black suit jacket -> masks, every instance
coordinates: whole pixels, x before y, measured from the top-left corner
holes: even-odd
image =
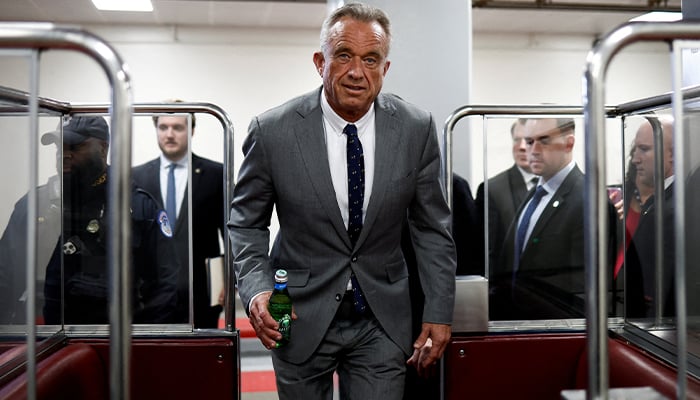
[[[534,193],[534,189],[530,191],[527,198],[521,205],[507,233],[499,264],[490,283],[491,297],[490,309],[492,319],[531,319],[574,318],[583,316],[584,270],[584,233],[583,229],[584,213],[583,205],[584,197],[584,174],[575,166],[552,197],[536,223],[522,253],[517,274],[513,277],[514,247],[514,238],[517,225],[517,218],[523,211],[523,207]]]
[[[488,229],[489,249],[489,268],[495,268],[509,227],[521,204],[528,194],[527,187],[520,172],[515,164],[513,166],[488,180],[488,213],[489,225]],[[485,217],[485,201],[484,186],[482,182],[478,188],[475,202],[481,226],[483,232]]]
[[[192,221],[193,233],[192,238],[194,323],[196,328],[217,328],[221,306],[210,307],[207,281],[206,258],[216,257],[222,254],[219,243],[223,228],[225,218],[223,168],[222,164],[192,154],[191,176],[192,182],[192,204],[193,212]],[[188,208],[186,192],[176,224],[174,236],[182,266],[178,281],[178,322],[187,322],[189,313],[188,296],[189,285],[188,262],[188,243],[187,220]],[[133,169],[133,178],[137,184],[155,195],[163,205],[160,185],[160,157]]]
[[[627,317],[650,317],[655,316],[655,294],[656,278],[655,215],[658,209],[652,196],[643,207],[637,228],[633,235],[626,253],[624,268],[627,275],[626,279],[627,285],[625,289],[626,313]],[[663,282],[661,295],[664,303],[662,311],[664,316],[675,316],[674,278],[675,262],[675,246],[674,217],[675,209],[673,201],[673,184],[664,191],[663,218],[663,253],[662,276]]]

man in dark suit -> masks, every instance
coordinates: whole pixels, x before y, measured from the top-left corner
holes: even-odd
[[[532,172],[540,177],[536,190],[532,190],[519,209],[516,216],[507,233],[498,268],[490,282],[491,287],[490,310],[492,319],[542,319],[583,317],[584,266],[583,197],[584,176],[573,160],[572,152],[575,140],[574,133],[574,120],[569,118],[561,119],[546,118],[542,119],[528,119],[525,125],[525,139],[528,150],[528,159]],[[541,199],[532,201],[538,191],[542,194]]]
[[[527,150],[524,138],[524,129],[525,119],[519,118],[511,125],[512,153],[514,161],[513,166],[488,180],[488,228],[489,264],[490,268],[495,268],[498,261],[507,231],[520,205],[527,195],[528,191],[534,187],[538,177],[531,172],[527,156]],[[485,220],[485,186],[483,182],[478,188],[475,202],[483,231]]]
[[[435,125],[431,115],[393,95],[380,93],[384,77],[389,67],[390,23],[383,11],[360,3],[349,3],[333,12],[324,23],[321,32],[321,50],[314,54],[314,63],[324,86],[253,118],[243,149],[245,156],[234,193],[229,223],[239,294],[262,345],[271,349],[280,400],[332,398],[334,372],[338,372],[340,399],[402,399],[407,362],[424,375],[442,355],[450,337],[454,303],[456,256],[449,229],[450,212],[439,182],[440,157]],[[415,246],[418,274],[426,294],[421,335],[412,341],[408,270],[401,249],[402,222],[407,218]],[[266,311],[277,267],[288,270],[288,289],[294,304],[291,341],[283,347],[275,348],[280,336],[277,323]],[[269,226],[274,206],[281,226],[269,257]],[[351,173],[358,164],[365,164],[359,175]]]
[[[99,116],[66,116],[58,130],[41,135],[42,145],[56,144],[57,175],[50,177],[47,183],[36,188],[36,261],[39,295],[37,299],[46,324],[105,324],[109,322],[109,276],[107,264],[107,246],[110,232],[108,182],[110,176],[107,161],[109,146],[109,128],[104,118]],[[132,244],[132,313],[134,323],[172,323],[176,304],[178,260],[173,255],[175,249],[167,217],[154,196],[135,185],[131,192]],[[27,233],[30,210],[29,195],[25,195],[16,204],[0,243],[0,323],[26,324]]]
[[[635,138],[631,159],[636,171],[635,183],[637,188],[649,188],[649,190],[630,190],[634,194],[629,197],[628,203],[636,202],[635,207],[630,204],[627,208],[627,223],[636,219],[637,223],[625,255],[624,271],[626,271],[625,306],[627,317],[655,317],[659,300],[662,316],[675,316],[674,284],[675,270],[675,245],[674,218],[675,210],[673,196],[674,173],[673,142],[673,121],[668,115],[657,118],[647,118],[638,129]],[[660,297],[656,293],[657,282],[656,261],[656,229],[655,216],[658,211],[657,202],[654,195],[655,180],[655,133],[663,136],[663,183],[664,187],[663,206],[662,264],[660,265],[662,281]],[[638,207],[639,211],[635,219],[633,214]]]
[[[163,205],[167,204],[168,173],[171,165],[174,164],[176,216],[169,216],[174,225],[174,235],[181,264],[178,280],[178,295],[177,322],[189,323],[189,292],[190,280],[189,269],[188,216],[187,185],[189,162],[187,155],[188,151],[188,118],[184,116],[161,115],[153,117],[161,153],[160,157],[133,169],[133,178],[138,185],[155,194]],[[194,328],[217,328],[222,305],[211,306],[209,292],[206,259],[222,255],[219,243],[222,234],[225,217],[223,190],[223,169],[222,164],[192,154],[191,160],[192,208],[192,284],[194,319]],[[196,120],[193,113],[190,117],[194,136]]]

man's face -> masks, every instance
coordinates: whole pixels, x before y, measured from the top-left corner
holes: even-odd
[[[60,149],[57,149],[57,160],[60,164],[56,166],[64,173],[62,174],[71,176],[76,179],[90,183],[104,172],[106,168],[106,160],[108,147],[107,142],[91,137],[81,143],[72,145],[67,143],[63,146],[62,158]]]
[[[557,126],[557,119],[549,118],[551,119],[534,119],[528,120],[525,124],[525,138],[528,151],[528,159],[532,174],[533,173],[540,176],[546,181],[551,178],[571,161],[574,138],[573,134],[567,132],[563,134]]]
[[[525,141],[525,126],[517,121],[512,132],[512,153],[515,164],[526,171],[530,172],[530,169],[527,152],[527,147]]]
[[[637,183],[649,187],[653,187],[654,183],[654,145],[653,128],[649,122],[645,121],[638,130],[634,140],[634,144],[631,162],[635,165],[637,172]],[[672,144],[670,139],[671,134],[664,134],[664,178],[671,176],[673,172]]]
[[[188,119],[184,116],[159,116],[156,128],[159,148],[168,160],[174,161],[178,161],[184,157],[187,153],[188,145]]]
[[[314,54],[314,63],[323,80],[324,90],[327,100],[335,112],[348,122],[355,122],[367,112],[382,88],[384,77],[391,63],[386,59],[389,46],[388,39],[378,22],[370,23],[360,22],[350,18],[342,18],[330,30],[327,46],[322,51]]]

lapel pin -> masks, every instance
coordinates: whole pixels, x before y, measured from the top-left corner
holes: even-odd
[[[555,202],[554,200],[553,207],[556,208],[559,206],[560,203],[557,199]]]
[[[196,168],[195,171],[196,175],[197,174],[201,173],[201,169],[200,168]]]

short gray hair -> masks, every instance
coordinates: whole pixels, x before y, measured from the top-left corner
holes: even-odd
[[[348,17],[355,20],[368,23],[377,22],[383,30],[387,39],[387,56],[389,51],[391,40],[391,26],[389,18],[384,11],[374,6],[357,2],[353,2],[344,5],[333,11],[325,20],[322,26],[320,37],[321,50],[324,50],[328,43],[331,28],[340,20],[345,17]]]

